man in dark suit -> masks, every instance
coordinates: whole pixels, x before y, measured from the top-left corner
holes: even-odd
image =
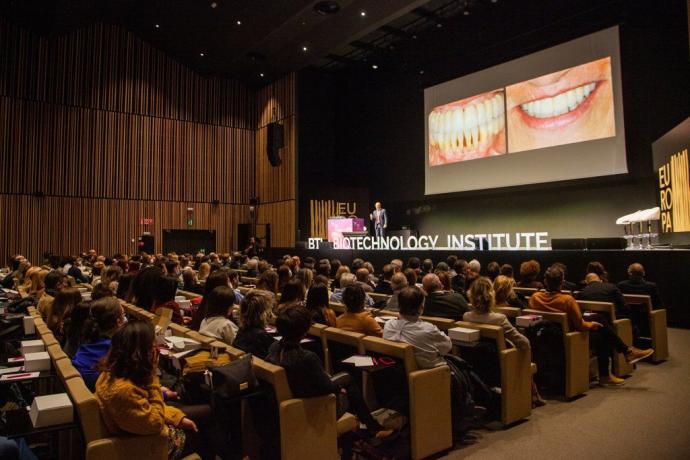
[[[628,271],[629,279],[618,283],[619,290],[624,294],[650,295],[652,305],[655,309],[661,307],[661,300],[657,284],[645,280],[645,271],[643,266],[638,263],[634,263],[629,266]]]
[[[386,210],[382,208],[381,203],[376,201],[375,206],[375,210],[370,214],[370,218],[374,223],[375,232],[375,236],[380,237],[384,237],[387,226],[387,217]]]
[[[393,295],[393,291],[390,281],[395,272],[395,267],[391,264],[386,264],[383,268],[383,278],[376,286],[374,290],[375,293],[389,295]]]
[[[586,286],[575,295],[576,299],[581,300],[605,302],[609,302],[613,303],[616,309],[616,314],[627,316],[627,310],[624,298],[620,290],[614,284],[602,281],[598,274],[592,273],[588,273],[585,278]]]
[[[431,273],[424,276],[422,282],[424,290],[427,294],[424,305],[424,315],[431,316],[461,320],[464,313],[469,311],[469,307],[464,297],[460,294],[449,291],[444,291],[443,286],[439,278],[436,274]]]

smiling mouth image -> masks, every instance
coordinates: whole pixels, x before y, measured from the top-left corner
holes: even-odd
[[[600,82],[594,82],[590,82],[555,95],[534,100],[520,104],[516,109],[520,112],[524,120],[529,126],[546,129],[560,127],[570,123],[576,120],[586,111],[600,86]]]
[[[487,94],[467,100],[445,105],[434,109],[429,116],[429,141],[430,157],[436,159],[432,164],[441,164],[478,158],[505,153],[505,141],[504,132],[505,122],[504,99],[503,93],[499,91]]]

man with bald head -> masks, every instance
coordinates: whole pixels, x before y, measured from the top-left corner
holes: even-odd
[[[586,286],[576,296],[577,300],[608,302],[613,303],[616,309],[616,314],[627,317],[629,312],[626,306],[624,298],[620,290],[612,283],[602,281],[599,275],[595,273],[587,273],[585,280]]]
[[[646,281],[645,276],[646,276],[644,267],[639,263],[633,263],[628,268],[628,273],[629,279],[621,282],[617,285],[620,291],[624,294],[650,295],[653,308],[661,308],[661,301],[657,284],[652,282]]]
[[[423,277],[422,282],[423,288],[427,295],[424,304],[424,315],[429,316],[448,318],[455,320],[461,320],[464,313],[469,311],[469,307],[464,297],[460,294],[444,290],[442,282],[436,274],[430,273]]]

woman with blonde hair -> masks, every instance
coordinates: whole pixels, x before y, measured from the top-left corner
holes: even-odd
[[[57,293],[51,305],[46,310],[46,315],[45,322],[49,329],[61,340],[63,336],[63,322],[65,317],[70,315],[72,311],[78,304],[82,302],[82,297],[80,291],[75,288],[66,288]]]
[[[493,288],[495,292],[495,307],[504,307],[525,308],[525,305],[514,292],[514,281],[510,278],[503,275],[498,275],[493,282]]]
[[[340,288],[340,282],[342,275],[346,273],[350,273],[350,271],[349,267],[345,265],[341,265],[337,270],[334,279],[333,287],[336,288]]]
[[[471,286],[468,292],[469,299],[471,303],[471,310],[463,314],[463,321],[501,326],[504,332],[505,339],[513,344],[516,349],[531,349],[529,340],[512,326],[504,314],[492,311],[496,304],[496,295],[491,281],[485,277],[479,277]],[[546,403],[539,394],[536,385],[532,381],[532,403],[534,407],[542,406]]]

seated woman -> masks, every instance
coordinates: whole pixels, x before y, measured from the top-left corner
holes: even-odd
[[[329,292],[326,284],[316,281],[311,287],[307,293],[306,306],[307,310],[311,312],[313,321],[331,327],[336,327],[336,316],[334,311],[329,306]]]
[[[213,337],[231,346],[239,328],[228,318],[235,299],[234,290],[227,286],[219,286],[212,290],[205,298],[205,302],[207,311],[206,316],[202,321],[200,325],[199,332],[204,335]]]
[[[113,297],[106,297],[92,302],[90,314],[84,325],[83,330],[82,340],[72,360],[74,366],[82,376],[88,388],[93,392],[100,372],[95,365],[107,354],[111,346],[111,338],[120,327],[125,324],[125,313],[119,301]]]
[[[195,272],[190,268],[184,270],[182,275],[183,279],[183,290],[189,292],[200,294],[204,293],[203,292],[203,287],[197,280],[197,276]]]
[[[158,279],[154,288],[154,299],[153,306],[151,310],[154,314],[159,314],[159,310],[165,308],[172,310],[172,322],[182,325],[190,320],[188,317],[186,321],[181,309],[175,300],[177,288],[177,278],[165,275]]]
[[[240,305],[240,326],[232,346],[263,359],[267,356],[269,347],[273,344],[275,340],[266,330],[271,314],[271,308],[273,301],[269,294],[263,291],[255,289],[247,293]]]
[[[382,333],[382,329],[373,317],[369,311],[365,310],[365,293],[361,286],[354,284],[346,287],[343,292],[342,299],[347,309],[347,311],[338,317],[336,321],[337,327],[343,330],[381,337]]]
[[[69,314],[78,304],[82,302],[82,297],[80,291],[75,288],[67,288],[57,293],[53,302],[46,310],[46,324],[60,342],[64,344],[64,336],[63,323],[65,316]]]
[[[495,293],[491,281],[485,277],[479,277],[472,285],[468,293],[471,303],[471,311],[464,313],[463,320],[469,322],[497,325],[502,327],[505,339],[510,341],[517,349],[530,349],[530,341],[513,327],[504,314],[491,311],[495,305]],[[545,401],[542,399],[533,380],[532,383],[532,403],[535,408],[544,405]]]
[[[187,435],[198,431],[195,422],[185,416],[181,410],[168,406],[164,402],[160,384],[157,374],[158,353],[154,343],[155,339],[154,329],[149,322],[135,321],[124,325],[112,337],[111,350],[101,362],[99,368],[102,372],[97,381],[95,395],[101,411],[101,417],[109,432],[114,435],[125,433],[139,435],[160,435],[167,439],[169,459],[177,459],[188,453],[191,443],[187,443]]]
[[[513,280],[503,275],[498,275],[493,282],[493,288],[495,292],[495,307],[501,307],[526,308],[526,304],[516,295],[513,289],[514,284]]]
[[[540,271],[540,265],[538,261],[534,260],[529,260],[521,263],[520,268],[520,276],[521,280],[518,282],[517,286],[523,288],[527,288],[542,289],[544,288],[543,284],[539,281],[537,281]]]
[[[256,289],[263,290],[272,293],[274,298],[280,292],[279,287],[279,278],[277,273],[272,270],[268,270],[260,275],[256,285]]]
[[[192,319],[189,323],[189,327],[195,330],[198,330],[202,321],[207,315],[207,304],[205,300],[209,293],[217,287],[224,286],[229,286],[229,280],[227,272],[221,270],[215,272],[208,277],[206,282],[204,285],[203,296],[199,302],[197,307],[192,315]],[[191,302],[194,304],[197,299],[195,299]]]
[[[276,312],[279,312],[287,308],[291,308],[298,305],[303,305],[305,292],[302,282],[298,279],[292,279],[283,286],[279,304],[278,304]]]
[[[338,385],[324,370],[321,361],[315,353],[304,349],[300,345],[301,340],[305,338],[311,325],[311,313],[303,307],[294,307],[282,311],[276,321],[276,326],[281,339],[270,346],[267,360],[284,368],[290,388],[295,398],[301,398],[343,393],[347,398],[349,406],[361,422],[365,424],[370,433],[378,439],[388,437],[394,431],[384,429],[372,416],[363,398],[360,390],[352,380],[347,378],[342,379],[344,386]],[[343,401],[338,397],[337,417],[342,416],[345,411]]]

